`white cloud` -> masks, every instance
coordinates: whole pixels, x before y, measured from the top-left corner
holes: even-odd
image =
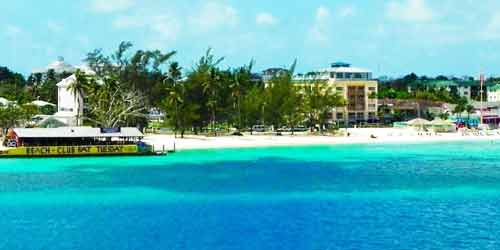
[[[164,15],[160,15],[162,16],[156,16],[152,18],[151,27],[149,27],[164,40],[176,40],[177,37],[181,30],[181,23],[176,20],[178,19],[173,18],[170,16]]]
[[[6,37],[13,39],[19,38],[19,37],[23,35],[24,32],[22,28],[18,26],[14,25],[9,25],[5,26],[5,33]]]
[[[7,25],[5,29],[5,31],[8,36],[12,36],[13,37],[18,35],[22,33],[23,33],[23,31],[20,27],[13,25]]]
[[[91,5],[91,9],[96,12],[103,12],[107,13],[121,11],[126,10],[132,7],[136,4],[135,0],[92,0]]]
[[[329,9],[323,6],[320,6],[316,11],[314,24],[313,25],[309,31],[309,39],[313,41],[320,42],[324,43],[329,41],[331,26],[331,14]]]
[[[79,35],[76,37],[76,41],[82,45],[82,46],[87,47],[90,45],[90,38],[88,36],[84,35]]]
[[[162,43],[176,40],[178,36],[181,32],[182,24],[175,16],[171,15],[153,15],[143,14],[145,15],[125,16],[121,16],[117,18],[113,21],[113,26],[118,29],[144,28],[152,34],[155,38],[154,40],[159,43]]]
[[[258,14],[257,13],[256,19],[256,23],[260,25],[273,25],[277,23],[278,22],[277,18],[272,15],[271,13],[263,12]]]
[[[434,19],[435,15],[432,9],[426,4],[425,0],[405,0],[401,1],[393,1],[388,3],[386,7],[386,16],[391,19],[399,21],[412,22],[428,22]]]
[[[337,12],[340,17],[350,17],[355,15],[356,13],[356,8],[354,6],[350,5],[349,6],[345,6],[340,8]]]
[[[131,28],[142,27],[146,25],[146,21],[144,17],[136,16],[119,16],[112,22],[113,27],[120,29],[126,29]]]
[[[47,26],[48,30],[49,30],[55,33],[57,32],[61,32],[64,28],[63,25],[57,22],[51,20],[47,22]]]
[[[207,1],[202,5],[200,11],[190,16],[190,23],[193,27],[195,29],[199,31],[211,31],[219,28],[225,26],[233,27],[237,25],[239,21],[239,17],[237,12],[235,8],[230,5],[221,2],[211,1]]]
[[[495,13],[490,19],[484,30],[481,31],[479,35],[480,38],[486,40],[495,40],[500,39],[500,13]]]

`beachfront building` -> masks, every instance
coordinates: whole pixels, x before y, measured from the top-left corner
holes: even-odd
[[[332,110],[331,117],[332,122],[339,124],[357,124],[369,122],[375,122],[378,120],[377,115],[378,102],[376,96],[378,89],[378,81],[372,78],[372,71],[354,67],[347,63],[338,62],[331,64],[329,68],[323,69],[305,74],[299,74],[293,78],[299,84],[305,84],[317,81],[321,81],[331,86],[333,90],[337,92],[340,96],[344,97],[348,104],[345,108],[339,108]]]
[[[383,99],[378,99],[378,116],[380,123],[385,124],[391,124],[394,122],[403,121],[407,121],[412,119],[419,118],[432,119],[432,117],[437,117],[441,114],[446,113],[452,113],[449,109],[449,105],[443,102],[426,100],[398,99],[392,99],[387,98]]]
[[[267,82],[273,79],[273,78],[281,76],[289,72],[287,69],[281,68],[270,68],[265,70],[261,73],[261,77],[260,77],[262,81]]]
[[[490,102],[500,102],[500,84],[494,84],[496,85],[488,86],[487,89],[487,101]]]
[[[408,85],[408,92],[412,93],[420,89],[426,89],[424,90],[435,89],[444,89],[457,96],[465,98],[470,101],[470,100],[475,99],[479,96],[479,83],[474,81],[457,79],[458,80],[419,80],[412,83]]]
[[[58,99],[57,112],[53,115],[60,121],[69,126],[74,126],[82,123],[77,121],[77,115],[83,115],[84,104],[84,98],[82,95],[70,90],[70,86],[76,81],[76,76],[74,74],[62,80],[62,81],[57,84],[58,90]]]
[[[144,136],[136,127],[108,128],[76,127],[62,127],[58,128],[10,128],[3,144],[9,148],[0,151],[0,157],[31,157],[35,156],[40,157],[69,156],[112,155],[148,155],[153,153],[153,147],[141,142]]]
[[[62,125],[67,126],[74,126],[82,124],[82,118],[84,107],[84,96],[81,94],[77,94],[70,90],[70,86],[76,81],[76,71],[79,70],[86,74],[95,74],[87,65],[74,66],[66,62],[63,57],[59,57],[58,59],[42,69],[33,71],[33,73],[47,74],[47,72],[52,71],[62,77],[64,77],[61,81],[57,83],[57,110],[55,114],[50,116],[47,115],[38,117],[37,122],[37,126],[50,127],[58,127]]]

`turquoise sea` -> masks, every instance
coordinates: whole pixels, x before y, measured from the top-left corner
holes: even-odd
[[[469,143],[348,145],[328,146],[186,151],[163,157],[66,158],[62,159],[0,159],[0,249],[126,249],[250,249],[496,249],[500,249],[500,141]]]

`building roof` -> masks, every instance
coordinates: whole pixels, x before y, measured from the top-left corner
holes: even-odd
[[[481,103],[482,102],[476,101],[474,101],[470,104],[476,109],[480,109],[481,107],[482,106],[484,110],[485,109],[487,108],[489,109],[500,108],[500,102],[488,102],[484,101],[482,105]]]
[[[480,82],[472,81],[465,81],[457,80],[459,81],[451,80],[420,80],[410,83],[410,86],[428,86],[440,88],[443,87],[443,88],[452,86],[463,87],[478,86]]]
[[[75,76],[74,74],[62,80],[58,83],[57,82],[57,87],[66,87],[66,88],[68,87],[76,81],[76,74]]]
[[[121,128],[119,132],[109,133],[103,133],[100,128],[84,127],[61,127],[57,128],[14,128],[13,130],[19,138],[25,138],[101,138],[124,137],[142,137],[144,136],[137,128],[133,127],[125,127]]]
[[[343,62],[334,62],[330,64],[332,65],[331,66],[332,68],[337,67],[350,67],[351,65],[351,64]]]
[[[328,68],[320,70],[320,72],[328,72],[345,73],[371,73],[371,71],[366,69],[354,67],[332,67]]]

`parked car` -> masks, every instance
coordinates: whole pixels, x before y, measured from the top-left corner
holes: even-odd
[[[289,127],[285,126],[284,126],[280,128],[276,131],[279,132],[290,132],[291,130]]]
[[[252,131],[255,132],[266,132],[267,130],[266,126],[262,125],[255,125],[252,127]]]
[[[308,128],[304,126],[297,126],[293,128],[293,129],[286,126],[284,126],[280,128],[276,131],[279,132],[304,132],[308,131]]]
[[[296,132],[304,132],[308,131],[308,128],[304,126],[300,125],[301,126],[297,126],[293,128],[293,131]]]

